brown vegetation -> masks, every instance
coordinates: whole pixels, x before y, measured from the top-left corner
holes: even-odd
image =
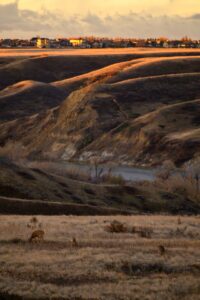
[[[174,165],[170,161],[168,162],[164,162],[163,166],[162,166],[157,175],[157,179],[154,184],[160,187],[163,188],[169,192],[182,194],[192,200],[200,203],[200,159],[198,158],[188,164],[187,164],[182,168],[177,170]],[[177,222],[181,223],[181,219]]]
[[[116,220],[112,221],[109,225],[108,224],[105,228],[106,231],[113,233],[123,233],[128,232],[128,230],[126,226],[122,223]]]
[[[108,300],[135,299],[153,300],[157,299],[172,300],[198,300],[200,289],[200,270],[199,257],[200,220],[198,216],[194,217],[181,216],[182,225],[177,224],[177,217],[167,216],[116,216],[70,217],[48,217],[36,216],[37,220],[42,223],[45,233],[45,240],[39,243],[29,243],[30,229],[25,226],[30,220],[31,216],[1,216],[0,231],[1,238],[0,243],[0,298],[9,297],[16,299],[97,299]],[[113,219],[120,224],[124,224],[128,228],[152,228],[153,233],[151,239],[142,237],[128,231],[114,234],[104,230],[106,224],[111,224]],[[181,230],[186,226],[185,235],[173,235],[177,230],[177,226]],[[71,247],[74,236],[79,246]]]
[[[29,239],[29,242],[33,242],[37,241],[37,242],[45,240],[44,239],[44,234],[45,234],[43,230],[37,230],[33,232],[32,233]]]
[[[97,182],[90,181],[85,181],[85,177],[81,178],[71,179],[65,171],[58,174],[46,168],[34,168],[35,164],[31,164],[27,169],[27,161],[22,162],[24,166],[14,164],[10,161],[5,159],[0,159],[0,213],[6,214],[38,214],[38,212],[47,215],[65,214],[86,215],[96,214],[98,215],[117,214],[121,213],[126,214],[141,212],[150,213],[166,212],[174,214],[197,214],[200,210],[200,203],[196,193],[194,194],[194,189],[188,190],[187,195],[183,190],[184,186],[176,190],[167,187],[170,179],[164,180],[159,179],[156,182],[126,183],[120,180],[109,181],[109,180]],[[34,225],[31,221],[30,226]],[[58,164],[56,169],[59,170]]]

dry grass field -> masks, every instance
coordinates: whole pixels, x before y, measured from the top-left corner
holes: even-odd
[[[177,299],[186,300],[195,300],[200,299],[200,217],[144,216],[128,216],[82,217],[68,216],[50,217],[38,216],[34,219],[29,216],[0,216],[0,299],[100,299],[124,299],[173,300]],[[44,241],[29,243],[28,238],[36,228],[45,231]],[[119,228],[121,232],[113,233],[113,228]],[[71,241],[75,238],[76,242]]]
[[[122,55],[126,54],[143,53],[141,54],[147,53],[151,53],[149,54],[155,53],[155,52],[160,54],[162,53],[166,54],[171,53],[199,53],[199,49],[164,49],[134,48],[119,48],[91,49],[41,49],[31,48],[29,49],[0,49],[0,57],[19,57],[36,56],[40,55],[47,56],[56,56],[77,55],[110,55],[117,54],[115,55],[124,54]]]

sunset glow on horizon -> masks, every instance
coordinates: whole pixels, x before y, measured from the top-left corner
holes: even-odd
[[[79,14],[86,13],[90,11],[94,13],[108,14],[119,13],[127,13],[131,11],[137,13],[146,13],[154,15],[159,15],[164,14],[175,15],[188,16],[191,14],[200,13],[200,1],[196,0],[152,0],[109,0],[105,1],[91,0],[76,0],[72,1],[66,0],[19,0],[19,9],[29,9],[37,11],[40,11],[46,7],[47,9],[52,11],[56,10],[61,12],[67,15],[71,13],[75,13]],[[8,0],[0,0],[0,2],[9,3],[13,3],[16,1]]]

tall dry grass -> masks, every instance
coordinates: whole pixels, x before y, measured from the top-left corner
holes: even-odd
[[[0,264],[1,268],[0,277],[0,296],[13,295],[13,299],[17,299],[17,295],[25,299],[84,299],[121,300],[131,299],[158,300],[162,299],[167,300],[199,300],[200,282],[199,248],[200,244],[200,217],[193,217],[181,216],[181,225],[178,218],[171,216],[115,216],[114,223],[112,216],[91,217],[59,216],[55,217],[39,216],[35,219],[28,216],[2,216],[0,224]],[[45,234],[44,242],[32,243],[27,242],[33,229],[25,226],[30,223],[42,223]],[[137,231],[145,228],[151,231],[151,237],[137,234]],[[105,227],[114,224],[114,229],[117,225],[117,230],[105,231]],[[160,253],[160,246],[164,247],[165,253]],[[125,228],[133,228],[137,229],[132,232]],[[177,234],[178,230],[185,234]],[[73,244],[73,240],[77,242]]]
[[[177,169],[171,161],[169,161],[165,162],[159,171],[158,171],[156,180],[155,181],[155,185],[159,187],[168,191],[168,192],[180,194],[185,196],[192,200],[200,202],[200,159],[199,157],[187,164],[180,169]]]
[[[26,166],[33,169],[37,169],[37,168],[60,176],[67,177],[71,179],[86,182],[98,184],[106,184],[121,185],[121,186],[126,184],[126,183],[125,179],[121,176],[112,174],[112,168],[105,170],[100,164],[95,162],[91,164],[89,169],[87,170],[78,169],[77,167],[66,168],[63,166],[61,166],[55,162],[47,161],[33,161],[31,162],[26,162]]]
[[[0,146],[0,157],[1,159],[5,159],[10,160],[14,162],[25,159],[26,155],[26,149],[23,145],[23,144],[17,141],[13,142],[8,141],[4,146]]]

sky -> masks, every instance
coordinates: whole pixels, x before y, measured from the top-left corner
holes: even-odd
[[[165,36],[171,38],[180,38],[187,35],[192,38],[200,39],[200,0],[0,0],[0,37],[6,37],[29,38],[35,36],[57,37],[82,36],[91,35],[113,37],[133,37],[140,38]]]

